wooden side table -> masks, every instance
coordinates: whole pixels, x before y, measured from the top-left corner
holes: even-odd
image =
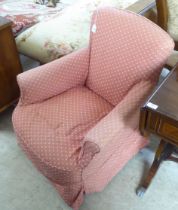
[[[157,149],[155,157],[152,165],[149,171],[147,176],[142,185],[138,188],[137,193],[138,196],[143,196],[143,195],[150,184],[158,169],[163,160],[170,160],[178,162],[178,158],[174,155],[177,151],[178,143],[178,64],[169,74],[167,77],[159,86],[153,93],[146,103],[141,109],[140,122],[140,130],[143,136],[147,136],[151,133],[158,135],[161,139],[160,143]]]
[[[17,50],[15,41],[12,33],[11,26],[11,22],[7,20],[4,18],[0,17],[0,112],[4,110],[17,100],[19,96],[19,91],[18,86],[16,80],[16,75],[22,72],[22,68],[20,63],[19,56]]]

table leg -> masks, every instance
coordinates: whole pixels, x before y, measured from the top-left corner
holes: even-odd
[[[140,197],[142,197],[149,186],[159,167],[162,161],[163,161],[169,158],[173,152],[174,148],[174,146],[168,143],[163,140],[161,140],[157,150],[156,153],[153,163],[150,169],[146,178],[141,186],[141,187],[138,188],[136,194]]]

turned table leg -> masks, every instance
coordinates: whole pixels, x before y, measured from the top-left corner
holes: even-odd
[[[138,188],[136,192],[139,197],[142,197],[149,186],[159,167],[162,161],[163,161],[169,158],[173,152],[174,148],[174,146],[168,143],[163,140],[161,140],[157,150],[156,153],[153,163],[150,169],[146,178],[141,186],[141,187]]]

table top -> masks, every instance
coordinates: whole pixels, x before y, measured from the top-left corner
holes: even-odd
[[[12,24],[12,22],[11,21],[6,19],[6,18],[0,16],[0,30],[1,30],[6,27]]]
[[[177,64],[168,75],[164,80],[153,93],[143,107],[144,108],[153,110],[155,112],[159,113],[159,114],[169,118],[174,121],[178,122],[178,64]]]

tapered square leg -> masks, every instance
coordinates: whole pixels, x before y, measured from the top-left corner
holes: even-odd
[[[169,159],[174,150],[174,146],[170,144],[163,140],[161,140],[157,150],[156,153],[153,163],[150,169],[146,178],[143,183],[137,190],[137,192],[136,192],[139,197],[142,197],[149,186],[157,171],[162,161]]]

